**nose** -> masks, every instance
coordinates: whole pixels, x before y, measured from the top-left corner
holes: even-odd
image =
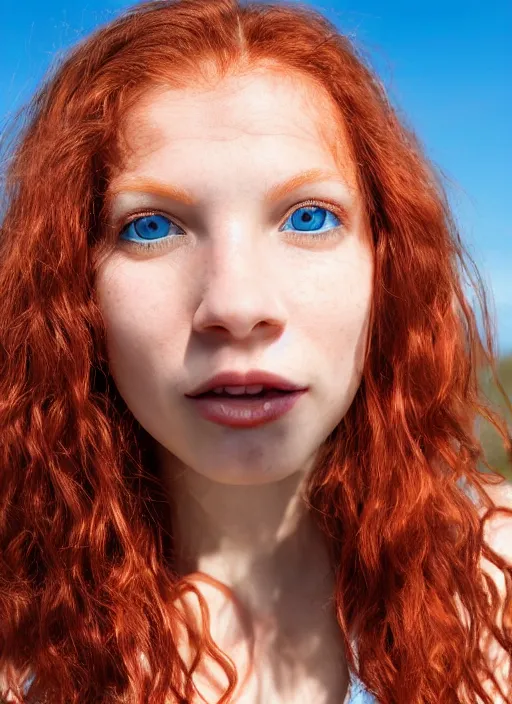
[[[246,236],[216,245],[211,245],[205,267],[204,292],[193,319],[193,328],[197,333],[215,332],[224,336],[228,335],[237,340],[244,340],[258,331],[258,335],[277,335],[284,329],[286,318],[278,267],[271,251],[267,248],[258,247]]]

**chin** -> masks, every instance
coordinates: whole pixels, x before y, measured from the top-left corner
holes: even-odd
[[[198,469],[192,469],[206,479],[219,484],[238,486],[251,486],[268,484],[278,482],[294,474],[297,470],[284,469],[280,471],[273,468],[269,471],[261,468],[250,468],[237,466],[227,470],[208,470],[204,468]]]
[[[263,485],[283,481],[293,475],[307,473],[313,466],[316,452],[309,455],[309,459],[302,457],[294,457],[285,462],[283,457],[273,457],[260,452],[258,457],[254,457],[254,453],[248,453],[246,459],[241,459],[222,461],[213,465],[209,462],[190,462],[189,466],[197,473],[210,481],[225,485],[248,486]]]

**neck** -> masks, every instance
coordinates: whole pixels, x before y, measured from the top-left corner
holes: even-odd
[[[309,594],[316,588],[325,590],[325,582],[332,586],[328,556],[322,537],[314,524],[304,499],[306,473],[298,472],[278,482],[251,486],[219,484],[184,466],[177,468],[174,458],[166,457],[164,471],[173,509],[172,523],[178,549],[176,570],[183,575],[195,572],[204,572],[232,589],[254,613],[269,614],[276,608],[276,594],[282,590],[297,594],[298,590]]]
[[[228,485],[211,481],[187,467],[178,466],[175,458],[168,455],[163,458],[164,477],[169,491],[173,531],[177,548],[177,570],[183,577],[201,572],[227,586],[249,616],[249,631],[245,617],[241,621],[218,590],[196,584],[207,599],[211,617],[211,631],[214,639],[227,653],[241,653],[252,632],[263,654],[261,662],[286,662],[295,682],[310,678],[316,681],[320,692],[332,692],[325,701],[342,701],[345,695],[348,679],[339,629],[332,606],[334,580],[325,543],[310,514],[304,495],[307,472],[298,472],[278,482],[250,486]],[[241,654],[239,662],[247,662]]]

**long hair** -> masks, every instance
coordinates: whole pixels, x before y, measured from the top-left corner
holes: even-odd
[[[95,264],[114,246],[102,226],[109,173],[122,162],[120,135],[124,116],[150,86],[184,87],[261,66],[307,79],[330,96],[346,129],[369,224],[375,265],[371,319],[361,384],[348,412],[321,448],[321,457],[308,482],[308,502],[328,545],[336,579],[333,601],[349,667],[381,704],[494,702],[483,682],[499,687],[487,655],[489,637],[509,655],[512,651],[512,566],[485,540],[484,523],[498,510],[484,488],[483,464],[494,483],[502,479],[487,463],[474,426],[480,416],[493,423],[510,452],[510,431],[483,394],[478,372],[489,368],[510,409],[510,403],[497,377],[494,323],[488,309],[485,287],[457,231],[440,177],[429,163],[412,131],[399,120],[382,86],[355,47],[323,15],[297,3],[239,3],[235,0],[165,0],[136,6],[76,46],[46,80],[26,109],[26,120],[9,149],[4,177],[0,256],[0,669],[17,674],[10,684],[21,702],[158,704],[195,701],[194,671],[208,659],[225,670],[228,685],[218,704],[229,702],[239,678],[232,660],[216,646],[209,633],[207,604],[196,588],[204,619],[198,627],[179,606],[181,596],[196,587],[175,572],[173,535],[165,494],[151,454],[151,441],[120,398],[108,368],[105,329],[95,295]],[[464,274],[477,294],[486,335],[478,334],[475,312],[463,292]],[[482,568],[484,558],[506,579],[504,596]],[[193,657],[184,658],[178,645],[186,632]],[[35,676],[26,695],[21,682],[30,670]]]

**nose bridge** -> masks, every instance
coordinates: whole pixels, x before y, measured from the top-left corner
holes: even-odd
[[[199,331],[215,327],[221,327],[230,332],[233,337],[242,338],[246,336],[257,326],[262,323],[280,326],[284,324],[284,311],[277,274],[277,263],[274,257],[272,245],[261,232],[254,232],[254,225],[232,222],[228,225],[224,224],[224,229],[207,238],[206,264],[203,270],[205,278],[202,297],[194,318],[194,327]]]
[[[254,224],[246,220],[242,221],[233,218],[230,222],[219,224],[209,238],[207,264],[208,278],[216,284],[228,283],[231,278],[246,278],[251,276],[256,263],[262,255],[263,249],[268,253],[269,242],[263,243],[263,235],[257,236]]]

